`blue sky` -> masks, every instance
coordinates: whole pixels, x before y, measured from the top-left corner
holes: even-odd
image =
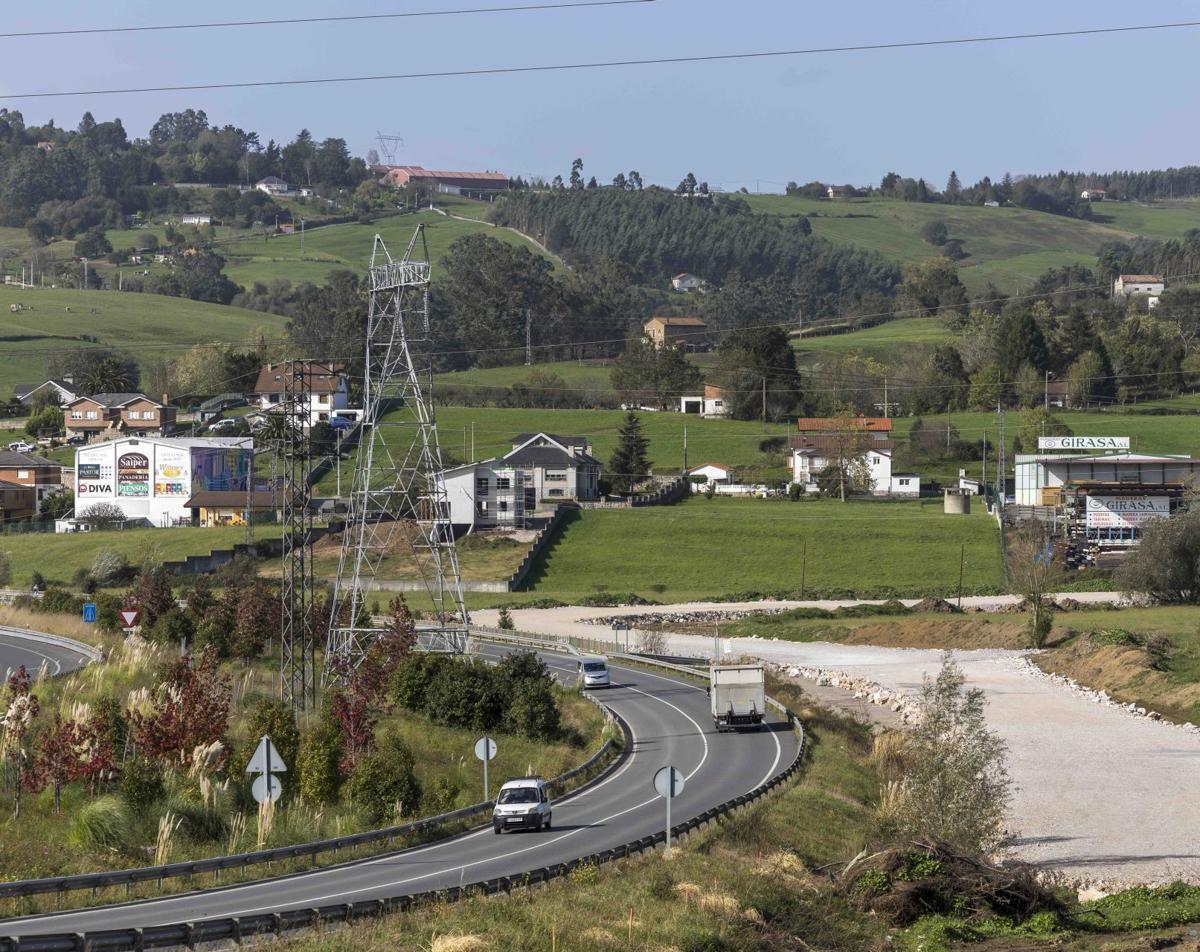
[[[217,125],[229,122],[283,140],[307,126],[316,137],[342,136],[356,154],[365,154],[378,130],[405,137],[400,160],[437,168],[492,169],[523,175],[566,173],[575,155],[604,182],[621,170],[638,169],[647,180],[674,185],[688,170],[715,185],[777,191],[789,180],[871,183],[890,170],[927,178],[940,187],[953,167],[965,182],[1005,172],[1150,168],[1198,162],[1200,88],[1193,81],[1200,29],[946,48],[818,55],[755,61],[639,67],[566,73],[4,102],[34,122],[49,119],[73,127],[85,109],[101,120],[120,115],[131,135],[144,135],[159,113],[201,107]],[[660,0],[624,7],[107,36],[6,39],[0,93],[432,70],[749,51],[1164,22],[1196,18],[1196,3],[1167,0],[1146,6],[1098,0],[1085,4],[1011,1],[1001,6],[953,0],[851,0],[819,5],[793,0]],[[62,1],[7,9],[2,31],[245,18],[388,12],[478,5],[452,0],[235,2],[213,0],[203,5]]]

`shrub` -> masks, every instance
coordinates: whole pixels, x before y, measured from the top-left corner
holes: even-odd
[[[456,727],[486,729],[500,724],[506,711],[508,698],[498,679],[485,663],[473,660],[455,661],[442,667],[429,685],[425,698],[424,713],[434,722]]]
[[[137,758],[126,763],[122,772],[120,784],[120,796],[126,805],[136,812],[141,813],[147,810],[155,803],[164,797],[165,790],[161,768],[156,764],[142,758]]]
[[[206,842],[223,841],[228,831],[228,818],[222,810],[211,808],[188,799],[174,798],[169,802],[168,811],[177,818],[180,831],[189,838],[198,842]]]
[[[515,625],[508,607],[502,607],[499,612],[498,627],[502,630],[515,630]]]
[[[415,774],[415,762],[411,751],[394,735],[386,734],[375,750],[359,759],[347,783],[347,792],[351,800],[372,823],[381,824],[396,815],[405,816],[415,812],[421,801],[421,785]]]
[[[70,841],[79,848],[95,852],[125,851],[130,846],[130,825],[125,803],[115,797],[107,796],[95,800],[85,805],[72,819],[69,834]]]
[[[150,640],[169,645],[182,644],[191,645],[195,631],[191,618],[183,611],[175,607],[158,617],[148,632]]]
[[[46,581],[43,575],[40,571],[35,570],[31,573],[30,580],[30,588],[36,590],[44,590],[46,586]]]
[[[450,777],[443,776],[434,780],[431,786],[425,790],[421,814],[425,816],[433,816],[448,812],[454,809],[461,791],[461,786]]]
[[[531,739],[549,741],[558,736],[561,726],[560,714],[553,691],[548,682],[528,681],[519,685],[513,695],[506,720],[510,730]]]
[[[295,771],[298,767],[297,761],[300,745],[300,734],[291,706],[277,699],[263,699],[258,702],[250,714],[247,745],[235,763],[236,773],[240,776],[263,735],[270,737],[289,771]],[[292,774],[285,772],[282,778],[286,794],[292,786],[290,778]]]
[[[91,566],[90,575],[101,585],[108,585],[125,579],[128,574],[128,563],[126,558],[123,554],[112,549],[101,549],[96,553]]]
[[[417,653],[406,657],[396,668],[392,676],[390,687],[391,697],[394,703],[401,708],[413,712],[423,712],[426,707],[426,698],[431,684],[439,671],[445,666],[454,662],[445,655]]]
[[[0,587],[6,587],[11,584],[12,578],[12,573],[11,558],[8,552],[0,551]]]
[[[203,649],[210,648],[216,651],[218,658],[227,659],[231,656],[231,639],[228,627],[215,620],[206,620],[195,629],[195,642],[197,649]]]
[[[341,736],[336,726],[328,718],[323,718],[303,733],[299,743],[296,768],[299,774],[299,785],[301,797],[307,802],[319,804],[330,804],[336,802],[343,779],[339,766],[342,755]]]
[[[62,588],[52,587],[45,590],[41,599],[33,602],[36,611],[47,613],[78,615],[82,612],[83,600]]]

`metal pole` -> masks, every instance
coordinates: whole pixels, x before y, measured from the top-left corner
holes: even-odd
[[[806,585],[806,571],[807,549],[807,540],[805,539],[802,546],[802,568],[800,594],[802,599],[804,597]]]
[[[671,802],[673,797],[669,795],[666,798],[666,856],[669,857],[671,852]],[[674,794],[674,775],[672,770],[668,780],[668,789],[670,794]]]
[[[687,473],[688,467],[687,438],[687,424],[683,423],[683,473]]]
[[[485,756],[483,759],[483,802],[487,803],[489,796],[488,756],[486,756],[490,751],[490,745],[487,745],[485,740]]]
[[[962,595],[963,578],[965,562],[965,543],[960,544],[960,571],[958,587],[958,608],[961,609]]]

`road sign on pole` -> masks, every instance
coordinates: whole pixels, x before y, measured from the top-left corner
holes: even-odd
[[[666,853],[669,857],[671,850],[671,800],[683,792],[685,781],[683,774],[676,768],[672,766],[667,766],[659,769],[655,774],[653,782],[655,790],[666,802]]]
[[[489,799],[489,789],[488,766],[489,761],[494,758],[497,752],[496,742],[491,738],[486,736],[479,739],[474,746],[475,756],[483,762],[484,803]]]
[[[282,783],[275,774],[285,772],[288,768],[268,735],[263,735],[258,746],[247,765],[245,772],[249,774],[259,774],[252,784],[252,794],[257,802],[261,804],[269,799],[273,802],[278,800],[282,793]]]
[[[83,622],[91,624],[97,622],[97,604],[93,602],[87,602],[83,604],[82,615]]]
[[[137,626],[140,616],[140,610],[122,610],[119,614],[123,623],[123,627],[127,629],[131,629]]]

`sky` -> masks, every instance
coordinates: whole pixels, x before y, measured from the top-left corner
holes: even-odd
[[[892,170],[942,186],[953,168],[965,183],[1009,173],[1158,168],[1200,162],[1199,86],[1193,80],[1200,28],[936,48],[827,54],[716,63],[641,66],[559,73],[389,81],[357,84],[14,100],[4,96],[26,92],[428,71],[805,48],[1199,20],[1197,3],[1167,0],[1144,6],[1103,0],[1081,3],[1011,0],[1001,6],[956,0],[850,0],[820,5],[791,0],[655,0],[626,6],[309,25],[284,25],[110,35],[0,39],[6,65],[0,80],[0,106],[20,109],[30,124],[51,119],[72,129],[86,109],[100,121],[120,116],[131,136],[144,136],[161,112],[204,108],[214,125],[229,123],[284,142],[306,127],[318,138],[341,136],[356,155],[365,155],[379,132],[404,138],[396,161],[439,169],[500,170],[514,176],[567,176],[573,157],[604,183],[619,171],[639,170],[646,181],[674,186],[689,170],[718,188],[781,191],[788,180],[870,185]],[[437,10],[528,2],[524,0],[260,0],[253,5],[217,0],[201,5],[60,0],[47,7],[27,3],[7,10],[0,32],[263,18]]]

